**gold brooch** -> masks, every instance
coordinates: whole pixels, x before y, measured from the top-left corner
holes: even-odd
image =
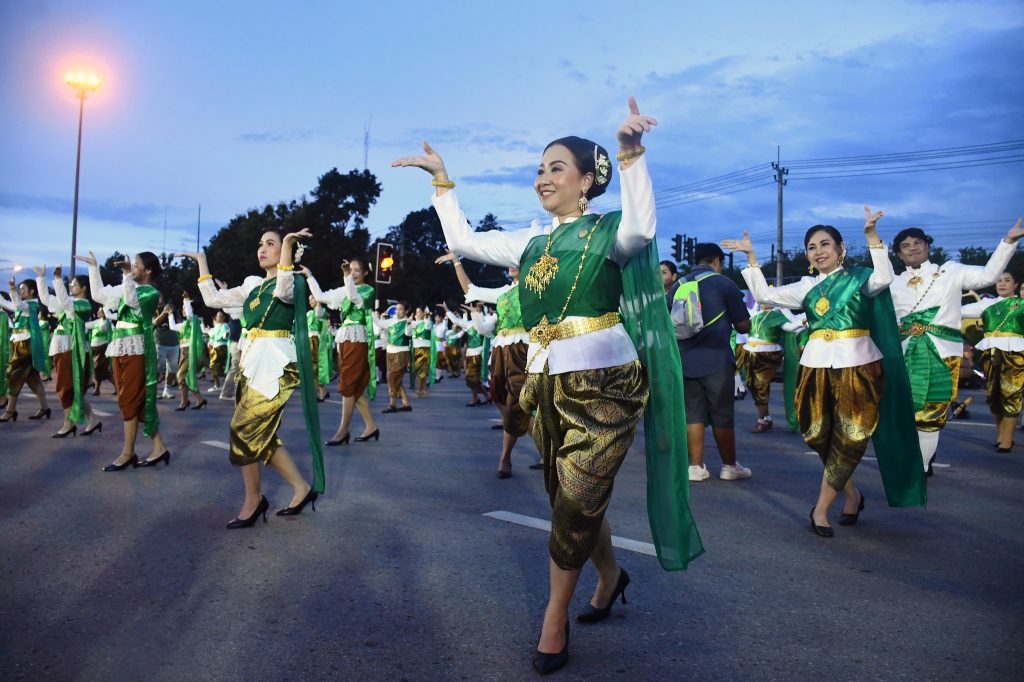
[[[916,288],[923,283],[923,279],[919,275],[915,275],[909,279],[907,283],[909,287]]]

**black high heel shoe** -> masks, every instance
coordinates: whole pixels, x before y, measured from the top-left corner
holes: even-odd
[[[179,405],[178,407],[174,408],[174,411],[185,411],[190,409],[191,408],[191,404],[187,402],[184,403]]]
[[[195,405],[192,409],[196,410],[200,410],[208,404],[208,400],[204,398],[201,402]]]
[[[133,454],[129,460],[119,465],[113,463],[103,467],[103,471],[107,472],[120,471],[124,470],[129,466],[135,468],[139,466],[139,462],[137,455]]]
[[[612,606],[616,600],[621,595],[622,605],[627,603],[624,591],[630,582],[630,578],[628,574],[624,569],[620,567],[620,574],[614,591],[610,599],[607,607],[601,608],[588,604],[586,609],[577,616],[576,621],[580,623],[593,623],[601,621],[607,618],[610,614]]]
[[[375,429],[373,432],[365,436],[359,436],[354,439],[355,442],[365,442],[370,440],[371,438],[375,441],[379,441],[379,436],[380,434],[379,429]]]
[[[83,430],[82,435],[85,436],[89,436],[96,432],[102,432],[102,426],[103,426],[102,422],[98,422],[97,425],[90,429]]]
[[[51,436],[52,438],[57,439],[61,439],[65,438],[70,435],[77,436],[77,425],[73,424],[70,430],[64,431],[59,431]]]
[[[0,418],[0,423],[16,422],[18,414],[17,411],[11,412],[5,411],[3,415]]]
[[[810,525],[813,532],[817,535],[821,537],[831,538],[835,534],[831,526],[820,526],[815,523],[813,516],[814,507],[809,513],[810,521]]]
[[[48,421],[51,416],[51,409],[49,408],[40,410],[33,415],[28,418],[31,420],[39,420],[45,417]]]
[[[333,439],[325,441],[325,445],[329,446],[348,445],[350,438],[350,433],[346,433],[344,437],[340,439]],[[355,440],[359,440],[358,438]]]
[[[160,462],[164,462],[165,466],[169,466],[170,460],[171,459],[169,451],[164,451],[161,455],[153,459],[148,459],[140,461],[138,465],[140,467],[150,467],[158,465]]]
[[[851,526],[856,524],[858,520],[860,512],[864,510],[865,506],[863,492],[858,490],[860,494],[860,499],[856,513],[851,514],[845,513],[841,513],[838,519],[837,524],[845,526]]]
[[[261,500],[253,514],[249,517],[245,519],[236,518],[226,524],[226,529],[234,529],[250,527],[254,525],[258,517],[262,514],[264,523],[267,523],[266,513],[269,508],[269,502],[265,496],[261,496]]]
[[[533,666],[537,672],[544,676],[560,669],[566,665],[568,661],[569,631],[569,625],[567,621],[565,631],[565,642],[561,651],[553,654],[543,652],[535,650],[532,661]]]
[[[276,516],[294,516],[300,514],[307,504],[311,504],[312,509],[315,513],[315,503],[318,497],[318,493],[311,489],[310,490],[300,503],[292,507],[287,507],[276,512]]]

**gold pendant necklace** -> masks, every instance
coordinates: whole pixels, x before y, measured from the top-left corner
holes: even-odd
[[[556,227],[549,233],[545,246],[544,251],[540,258],[532,264],[529,271],[524,279],[524,285],[527,289],[536,293],[541,299],[544,291],[557,274],[559,268],[558,263],[558,258],[551,256],[550,251]]]
[[[272,279],[261,285],[257,295],[249,305],[250,311],[256,311],[261,304],[261,298],[266,289],[267,284],[271,283],[275,281],[275,279]]]
[[[838,274],[829,286],[828,290],[821,292],[821,284],[818,285],[820,296],[819,300],[815,303],[815,311],[819,317],[823,316],[830,308],[830,302],[827,295],[833,287],[839,275]]]

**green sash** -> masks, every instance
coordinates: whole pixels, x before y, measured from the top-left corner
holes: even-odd
[[[647,512],[653,540],[661,567],[665,570],[682,570],[705,551],[689,505],[688,453],[681,363],[673,326],[667,309],[656,244],[653,239],[647,247],[634,256],[621,271],[622,297],[619,307],[624,326],[632,340],[649,379],[650,396],[644,419],[647,478]]]
[[[885,389],[880,402],[880,418],[872,439],[889,506],[897,507],[925,506],[927,500],[925,480],[916,430],[912,395],[891,296],[887,288],[873,298],[862,294],[861,289],[872,274],[872,269],[856,266],[839,272],[840,279],[828,288],[830,307],[825,316],[819,316],[815,309],[819,287],[813,288],[803,302],[810,330],[864,328],[870,329],[872,339],[883,356],[882,362],[885,379]]]
[[[933,307],[908,314],[900,322],[900,333],[903,339],[908,339],[904,357],[911,384],[915,410],[922,410],[928,402],[947,402],[952,399],[954,391],[952,374],[940,355],[931,337],[933,334],[940,339],[962,343],[961,330],[930,324],[939,311],[939,307]]]
[[[9,388],[7,378],[7,369],[10,359],[11,346],[10,339],[10,328],[8,314],[4,311],[0,310],[0,395],[7,395]]]
[[[800,332],[783,332],[784,363],[783,370],[783,391],[787,423],[791,431],[799,433],[799,425],[795,405],[795,392],[798,382],[800,351]]]
[[[144,434],[150,438],[157,433],[159,428],[159,418],[156,404],[157,382],[157,354],[153,328],[153,321],[159,302],[160,293],[152,285],[139,285],[136,290],[140,308],[138,315],[143,337],[146,386],[144,418]],[[122,312],[126,309],[135,314],[135,310],[124,304],[123,297],[120,308]]]
[[[512,287],[498,297],[496,307],[498,320],[496,325],[497,331],[508,329],[520,328],[524,326],[522,316],[519,292],[519,283],[514,283]]]
[[[483,348],[481,356],[481,363],[480,374],[482,383],[487,384],[489,381],[490,371],[489,364],[491,344],[491,338],[484,336],[482,339],[482,344]]]
[[[40,373],[49,374],[48,365],[48,340],[44,337],[39,320],[39,301],[35,299],[24,301],[28,307],[28,312],[23,314],[19,312],[19,316],[27,317],[26,326],[30,331],[30,344],[33,368]],[[15,319],[15,328],[21,327]]]
[[[89,347],[85,326],[85,322],[92,313],[92,307],[88,300],[82,299],[73,300],[74,312],[69,318],[66,313],[62,313],[63,323],[70,326],[70,332],[72,347],[71,351],[73,388],[73,403],[69,412],[69,418],[72,423],[77,424],[85,423],[86,419],[83,407],[83,377],[89,362]]]
[[[186,327],[184,332],[188,339],[189,354],[187,375],[186,376],[186,386],[190,391],[198,393],[199,391],[198,385],[197,370],[202,350],[202,333],[200,319],[195,314],[193,317],[185,322]]]
[[[320,438],[320,424],[307,325],[306,308],[308,299],[307,284],[304,275],[294,274],[294,318],[293,331],[300,378],[300,393],[307,434],[307,439],[313,459],[313,479],[312,488],[318,493],[323,494],[325,485],[325,477],[322,448]]]

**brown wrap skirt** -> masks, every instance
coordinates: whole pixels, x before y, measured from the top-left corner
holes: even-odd
[[[35,384],[40,381],[39,374],[33,366],[30,340],[24,340],[11,343],[11,353],[7,371],[8,390],[11,395],[17,395],[25,383],[32,383],[30,378],[35,377]]]
[[[118,404],[123,420],[129,421],[136,418],[144,422],[146,381],[145,372],[145,358],[142,354],[113,357],[114,375]]]
[[[357,398],[364,393],[370,382],[369,355],[369,348],[368,343],[363,342],[345,341],[339,345],[338,359],[339,377],[339,391],[343,397]]]
[[[505,407],[503,426],[505,432],[514,437],[519,437],[525,434],[529,426],[530,415],[522,410],[520,403],[521,393],[526,380],[526,368],[528,347],[526,343],[519,342],[507,345],[491,348],[491,390],[492,398],[496,405]]]

